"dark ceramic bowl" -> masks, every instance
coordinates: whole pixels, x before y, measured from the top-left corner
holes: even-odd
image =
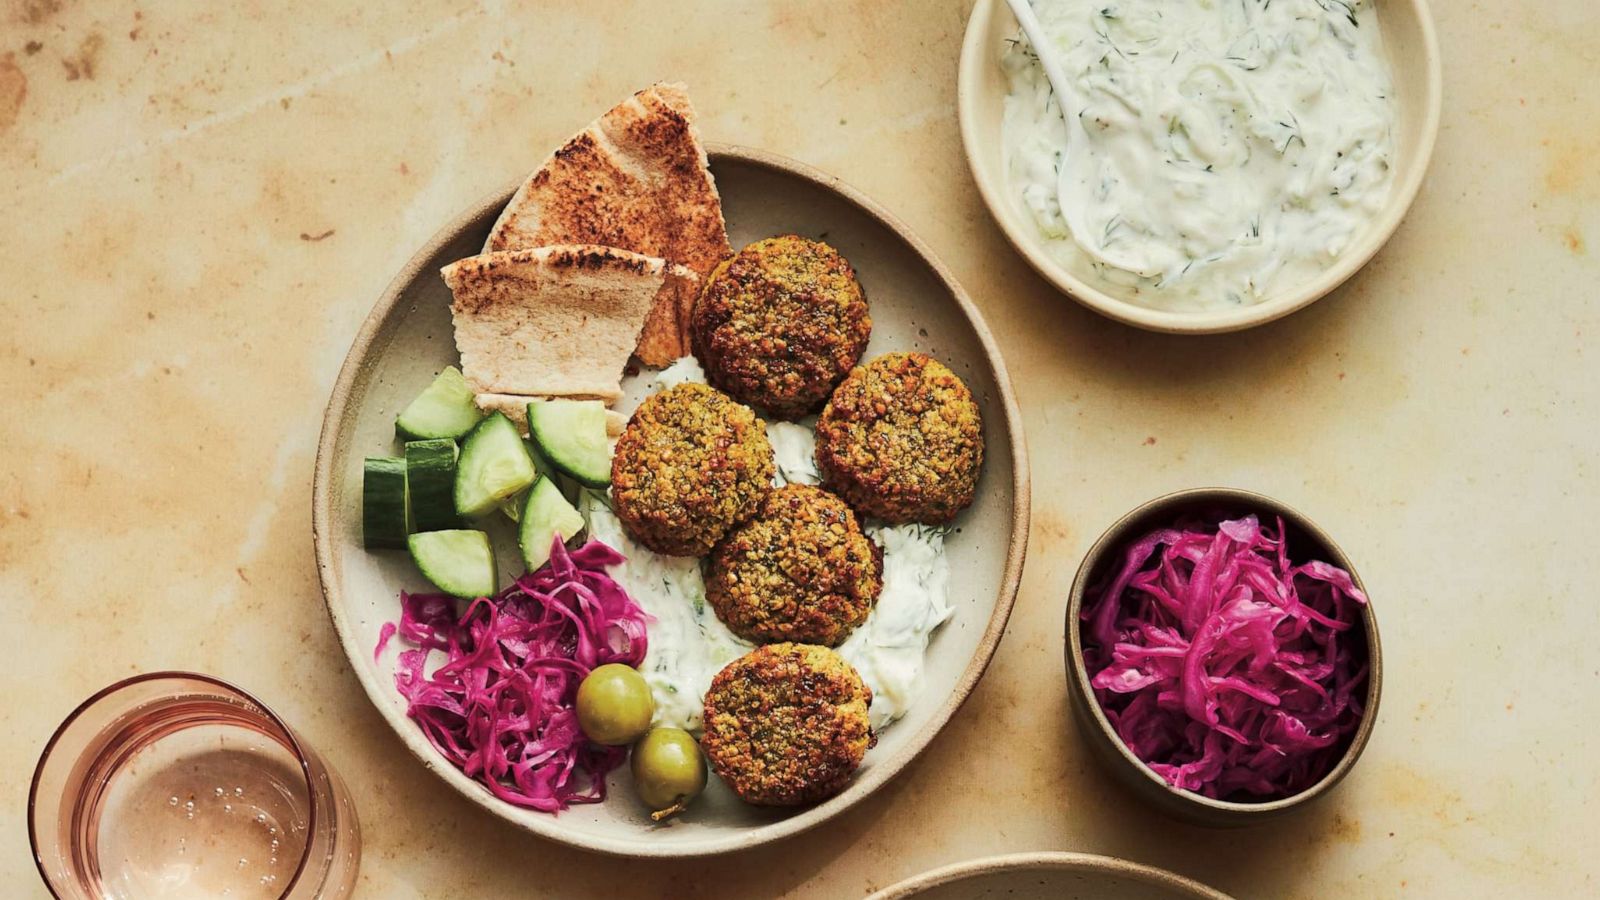
[[[1223,801],[1174,788],[1133,754],[1118,737],[1094,695],[1084,661],[1080,614],[1087,587],[1099,582],[1127,544],[1153,529],[1165,526],[1187,514],[1232,516],[1254,511],[1264,522],[1274,515],[1283,519],[1294,561],[1319,558],[1348,571],[1359,588],[1366,589],[1349,558],[1324,531],[1304,515],[1278,501],[1255,492],[1228,488],[1200,488],[1176,492],[1148,502],[1128,513],[1107,529],[1089,550],[1072,583],[1066,614],[1066,678],[1075,716],[1094,753],[1121,783],[1164,813],[1196,824],[1220,827],[1239,827],[1267,821],[1324,796],[1349,773],[1367,744],[1377,716],[1382,684],[1381,646],[1371,599],[1362,612],[1370,666],[1364,715],[1341,758],[1319,782],[1292,796],[1261,802]]]

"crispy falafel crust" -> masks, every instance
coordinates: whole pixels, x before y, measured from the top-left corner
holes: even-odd
[[[858,512],[893,523],[948,524],[973,501],[984,452],[981,413],[965,383],[943,364],[922,353],[890,353],[852,371],[835,392],[822,412],[817,426],[816,459],[826,487],[845,498]]]
[[[867,717],[872,693],[852,666],[831,649],[813,645],[786,643],[762,646],[729,664],[715,676],[705,699],[703,747],[716,773],[746,802],[762,806],[795,806],[816,803],[843,790],[875,740]]]
[[[614,510],[629,534],[654,552],[679,556],[703,556],[728,530],[752,515],[770,487],[774,472],[773,452],[760,419],[748,408],[707,385],[682,384],[647,398],[637,409],[618,440],[612,462],[612,495]]]
[[[754,242],[717,267],[708,278],[692,316],[691,341],[711,383],[737,399],[780,418],[793,419],[815,411],[859,359],[870,337],[872,325],[865,296],[848,261],[828,244],[793,235],[785,235]]]
[[[768,493],[755,516],[729,533],[712,551],[706,581],[707,598],[720,618],[736,635],[757,643],[792,641],[835,647],[867,618],[882,588],[882,549],[864,534],[848,505],[833,495],[810,485],[791,484]]]

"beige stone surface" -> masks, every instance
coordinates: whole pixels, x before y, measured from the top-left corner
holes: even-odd
[[[1165,866],[1248,897],[1595,895],[1600,874],[1600,683],[1597,516],[1600,505],[1600,317],[1600,7],[1589,0],[1435,3],[1445,58],[1445,117],[1432,173],[1412,214],[1389,247],[1342,291],[1290,319],[1241,335],[1196,340],[1142,333],[1104,321],[1056,295],[1009,250],[971,187],[957,138],[953,78],[967,2],[496,2],[3,0],[0,7],[0,633],[8,655],[0,683],[0,894],[43,896],[28,855],[22,806],[32,765],[51,729],[76,701],[111,680],[142,670],[190,667],[240,682],[273,703],[344,772],[359,797],[367,845],[359,896],[377,898],[556,896],[852,897],[942,863],[1022,849],[1086,849]],[[882,794],[814,833],[762,850],[708,861],[638,863],[593,857],[515,832],[454,794],[407,755],[359,691],[325,618],[308,532],[312,455],[323,403],[356,326],[397,267],[452,213],[534,165],[556,142],[628,92],[661,77],[690,81],[708,138],[765,147],[832,171],[880,200],[918,230],[973,294],[1009,357],[1033,451],[1036,519],[1029,566],[1008,635],[979,690],[926,754]],[[1060,660],[1064,592],[1085,547],[1118,514],[1161,491],[1221,482],[1271,492],[1317,516],[1358,562],[1379,611],[1388,668],[1381,721],[1365,760],[1329,801],[1268,829],[1221,834],[1158,820],[1101,776],[1068,725]]]

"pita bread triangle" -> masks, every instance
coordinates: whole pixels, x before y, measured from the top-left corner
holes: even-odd
[[[481,395],[552,396],[599,398],[612,403],[621,396],[620,378],[658,295],[667,287],[669,267],[666,261],[610,247],[586,245],[557,245],[520,250],[491,252],[457,261],[440,270],[453,295],[452,315],[463,375],[474,392]]]
[[[682,265],[702,279],[722,260],[731,255],[719,196],[694,124],[695,115],[683,85],[659,83],[639,92],[601,116],[559,149],[518,189],[490,232],[485,252],[505,251],[557,244],[589,244],[615,247]],[[693,296],[684,295],[682,278],[661,296],[639,339],[639,358],[648,365],[663,365],[689,352],[686,306],[692,308]]]

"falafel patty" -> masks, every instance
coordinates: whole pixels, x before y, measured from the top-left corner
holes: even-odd
[[[786,643],[761,646],[723,668],[713,679],[705,700],[703,747],[715,772],[746,802],[762,806],[796,806],[819,802],[843,789],[876,739],[869,726],[868,709],[873,695],[853,667],[833,650],[815,645]]]
[[[824,484],[864,514],[893,523],[948,524],[973,501],[984,452],[980,411],[967,385],[946,366],[923,353],[889,353],[853,370],[837,389],[822,412],[817,426],[816,459]]]
[[[757,643],[789,641],[836,646],[866,619],[882,587],[882,550],[862,532],[854,514],[842,500],[814,486],[791,484],[768,493],[754,517],[733,530],[713,549],[706,580],[707,598],[722,621],[738,636]]]
[[[612,495],[614,511],[630,535],[656,553],[680,556],[702,556],[733,527],[752,515],[771,486],[775,460],[762,421],[748,408],[707,385],[684,383],[647,398],[636,410],[617,443],[612,461]]]
[[[703,364],[710,382],[736,399],[780,418],[793,419],[815,411],[861,357],[870,336],[872,325],[865,297],[849,262],[828,244],[787,234],[754,242],[720,265],[710,275],[693,313],[691,334],[695,354]]]

